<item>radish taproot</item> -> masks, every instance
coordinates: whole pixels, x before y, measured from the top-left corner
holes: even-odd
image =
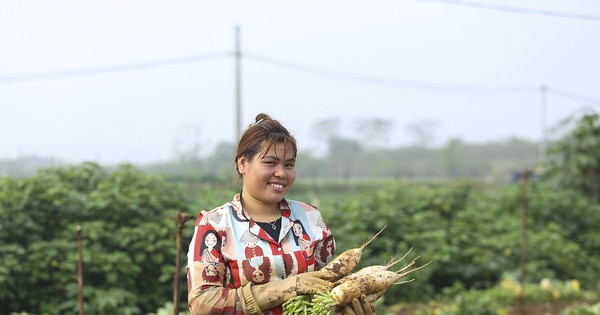
[[[357,248],[353,248],[345,251],[336,257],[320,270],[328,274],[324,279],[334,282],[346,276],[357,266],[361,259],[364,248],[371,242],[385,229],[387,225],[386,225],[377,233],[370,239],[361,246]]]
[[[407,256],[405,254],[401,259],[390,261],[387,265],[379,266],[371,266],[363,268],[353,273],[348,274],[336,282],[334,288],[326,292],[320,292],[310,295],[302,295],[292,298],[283,304],[283,315],[302,315],[306,314],[321,315],[334,315],[344,309],[345,306],[351,304],[354,299],[366,299],[368,302],[373,303],[384,295],[392,285],[401,284],[413,281],[414,279],[399,281],[409,274],[427,266],[430,262],[419,267],[413,267],[419,257],[414,258],[412,261],[402,268],[396,271],[387,270]]]
[[[334,287],[329,293],[335,302],[336,305],[341,306],[349,304],[354,298],[358,298],[363,295],[370,295],[387,289],[409,274],[427,266],[429,263],[416,268],[408,269],[407,267],[414,265],[418,256],[408,266],[396,271],[383,270],[376,272],[362,275],[362,276],[352,280],[346,281],[341,284]]]
[[[333,288],[330,293],[336,304],[336,305],[343,306],[351,303],[354,298],[359,298],[363,295],[369,295],[386,289],[391,286],[404,276],[393,271],[385,270],[365,275],[363,276],[343,283]]]
[[[409,254],[412,249],[412,247],[404,256],[397,260],[392,259],[388,264],[384,265],[374,265],[365,267],[338,280],[335,284],[336,286],[341,284],[344,282],[353,280],[361,277],[364,275],[370,274],[385,270],[388,270],[395,265],[401,261]],[[416,257],[410,264],[404,267],[404,269],[411,266],[415,263]]]

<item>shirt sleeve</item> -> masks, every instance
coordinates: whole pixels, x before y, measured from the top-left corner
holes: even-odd
[[[332,260],[335,254],[336,248],[335,240],[333,235],[330,229],[326,227],[323,231],[323,238],[316,244],[315,249],[315,255],[317,267],[320,270],[328,263]]]
[[[244,299],[242,288],[235,289],[225,287],[226,268],[224,257],[221,252],[221,239],[215,228],[210,225],[200,212],[196,225],[188,253],[187,277],[188,279],[188,303],[191,314],[229,314],[244,315]]]

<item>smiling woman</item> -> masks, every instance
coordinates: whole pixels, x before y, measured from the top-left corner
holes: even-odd
[[[268,222],[276,220],[281,216],[278,204],[289,191],[295,180],[296,174],[295,162],[297,153],[296,141],[284,127],[264,114],[257,115],[257,121],[242,136],[235,159],[238,174],[243,180],[243,186],[241,196],[241,202],[247,212],[257,221]]]
[[[285,198],[295,181],[297,149],[296,140],[282,124],[265,114],[258,114],[255,120],[240,137],[235,158],[236,169],[242,182],[242,191],[225,204],[209,211],[200,211],[188,253],[187,275],[188,279],[188,304],[192,314],[282,314],[282,303],[297,295],[310,294],[330,289],[334,284],[326,280],[327,274],[320,270],[332,259],[335,248],[334,239],[319,210],[315,207],[306,203]],[[374,314],[374,307],[369,302],[356,300],[354,314]]]

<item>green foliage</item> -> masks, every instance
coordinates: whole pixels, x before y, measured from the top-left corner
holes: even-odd
[[[497,285],[485,290],[465,290],[460,286],[453,288],[454,292],[446,301],[430,303],[419,307],[415,315],[452,315],[475,314],[487,315],[508,314],[510,309],[518,306],[522,299],[523,305],[539,305],[547,303],[570,303],[576,301],[590,301],[598,299],[598,295],[592,292],[581,290],[578,280],[560,281],[544,279],[538,283],[528,283],[523,289],[514,278],[507,277],[501,280]]]
[[[560,315],[600,315],[600,303],[598,303],[594,305],[580,305],[576,306],[568,307],[561,312]]]
[[[585,113],[580,117],[572,116],[564,120],[559,127],[559,132],[563,129],[569,128],[569,131],[560,139],[552,144],[547,151],[548,159],[546,178],[554,181],[561,187],[565,187],[577,190],[587,196],[594,202],[600,202],[600,117],[597,112],[590,111]]]
[[[523,212],[527,208],[527,233],[528,239],[526,273],[526,280],[535,282],[545,278],[561,280],[578,279],[583,286],[591,287],[600,271],[598,264],[597,229],[600,224],[600,208],[576,192],[569,190],[556,190],[539,182],[530,183],[526,191],[521,184],[489,189],[474,182],[465,181],[450,184],[430,185],[418,185],[390,184],[345,201],[340,201],[324,206],[327,220],[336,237],[339,252],[359,245],[385,225],[389,226],[365,251],[361,265],[382,264],[407,252],[410,248],[414,248],[407,260],[419,254],[422,265],[432,260],[432,264],[412,275],[416,280],[408,284],[392,287],[386,295],[386,304],[393,304],[403,301],[425,301],[441,295],[444,291],[457,285],[466,290],[486,289],[494,286],[506,274],[519,275],[522,246]]]
[[[187,211],[187,203],[179,189],[162,177],[145,175],[131,166],[125,165],[110,173],[95,164],[85,163],[76,167],[40,170],[36,176],[18,179],[0,178],[0,255],[2,262],[0,269],[0,313],[23,311],[39,314],[74,313],[78,310],[77,297],[76,268],[77,264],[76,227],[81,225],[83,233],[83,248],[85,310],[92,314],[142,314],[157,307],[172,296],[172,280],[175,269],[175,224],[169,218],[179,211]]]
[[[402,182],[388,178],[407,176],[412,170],[403,161],[429,161],[433,158],[427,148],[404,151],[362,151],[351,142],[339,142],[340,149],[354,149],[357,154],[344,154],[343,165],[351,166],[352,170],[331,168],[338,175],[368,174],[376,168],[388,181],[346,179],[326,182],[318,177],[325,175],[319,168],[319,159],[310,159],[310,180],[298,183],[289,197],[318,204],[335,236],[338,252],[360,245],[387,224],[387,229],[364,251],[361,266],[386,263],[414,248],[405,261],[420,256],[417,265],[432,262],[429,266],[411,275],[416,281],[392,287],[380,302],[387,306],[401,302],[426,301],[437,298],[446,302],[433,305],[434,314],[503,314],[515,299],[515,279],[525,276],[528,302],[584,299],[574,288],[591,288],[597,285],[597,276],[600,272],[600,205],[594,196],[598,183],[595,173],[598,168],[598,116],[589,115],[570,133],[549,151],[553,164],[543,176],[528,182],[501,186],[487,186],[475,181],[459,180],[433,183],[420,181]],[[209,209],[227,202],[239,188],[215,184],[212,179],[220,177],[221,169],[209,174],[210,184],[180,174],[171,178],[149,175],[127,164],[109,172],[96,164],[85,163],[74,167],[40,170],[35,176],[23,178],[0,177],[0,314],[25,312],[35,314],[76,313],[78,290],[76,279],[76,226],[83,227],[85,299],[85,311],[92,314],[140,314],[169,312],[175,268],[175,223],[170,219],[175,213]],[[466,168],[460,162],[478,150],[456,140],[439,157],[446,165],[428,169],[429,162],[420,164],[418,173],[436,176],[445,172],[456,177],[488,166],[472,163]],[[194,230],[186,227],[183,237],[185,250]],[[217,159],[231,163],[225,147]],[[524,256],[526,262],[523,275],[520,264]],[[180,293],[185,296],[186,287],[182,284]],[[390,168],[398,163],[403,169]],[[185,283],[185,271],[180,282]]]

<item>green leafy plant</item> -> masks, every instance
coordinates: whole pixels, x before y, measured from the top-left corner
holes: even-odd
[[[2,262],[0,269],[0,314],[23,311],[39,314],[76,313],[78,309],[78,290],[76,282],[77,251],[75,234],[77,225],[83,229],[83,254],[85,310],[98,314],[142,314],[155,309],[172,295],[175,254],[175,224],[169,218],[177,212],[187,210],[187,203],[178,187],[161,176],[149,176],[129,165],[124,165],[110,172],[91,162],[66,168],[41,170],[34,176],[20,179],[0,178],[0,255]]]
[[[561,315],[600,315],[600,303],[598,303],[594,305],[581,305],[568,307],[563,310],[560,314]]]

